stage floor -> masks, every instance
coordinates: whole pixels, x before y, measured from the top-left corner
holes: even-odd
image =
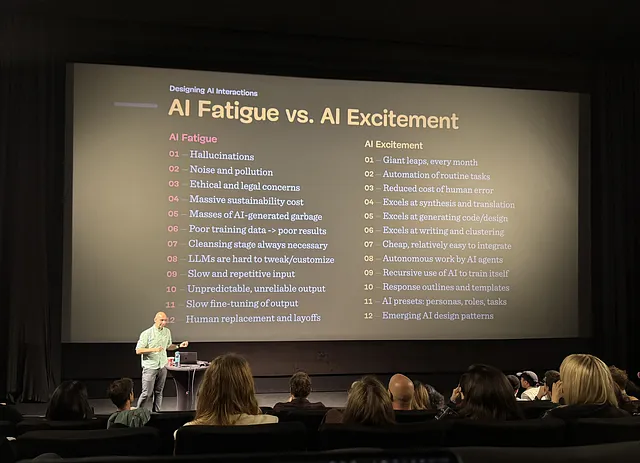
[[[326,407],[345,407],[347,396],[346,392],[317,392],[310,395],[309,400],[313,402],[323,402]],[[23,403],[15,405],[24,416],[44,416],[47,407],[47,403]],[[270,393],[268,394],[257,394],[258,401],[260,406],[273,406],[275,403],[288,400],[289,395],[285,393]],[[114,412],[116,409],[109,399],[92,399],[90,402],[96,414],[108,414]],[[175,410],[176,404],[176,397],[165,397],[163,400],[163,411],[171,411]]]

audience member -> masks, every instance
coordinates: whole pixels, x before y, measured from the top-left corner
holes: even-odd
[[[5,403],[0,403],[0,421],[5,421],[15,423],[22,421],[23,418],[20,412],[13,406],[9,405]]]
[[[116,424],[121,424],[130,427],[143,427],[150,419],[151,415],[149,410],[144,407],[135,408],[130,407],[134,400],[133,381],[129,378],[122,378],[111,383],[108,392],[109,397],[118,410],[109,417],[107,424],[107,429]]]
[[[550,370],[545,373],[542,385],[538,388],[538,392],[536,396],[535,400],[551,400],[551,396],[554,384],[560,380],[560,373],[554,370]]]
[[[343,422],[344,408],[332,408],[328,410],[323,419],[322,424],[338,424]],[[354,391],[355,386],[359,384],[361,380],[355,380],[350,386],[347,392],[347,399],[353,389]]]
[[[626,390],[629,382],[628,376],[626,371],[620,369],[614,366],[610,366],[609,369],[613,380],[615,384],[620,390],[623,396],[631,401],[635,401],[639,400],[636,397],[628,395]]]
[[[307,373],[303,372],[297,372],[291,377],[289,382],[290,396],[289,401],[276,403],[273,408],[275,412],[286,410],[307,409],[321,409],[326,408],[322,402],[311,402],[307,399],[312,390],[311,379]]]
[[[55,390],[51,398],[46,411],[45,416],[47,420],[56,421],[71,421],[88,420],[93,418],[93,411],[89,404],[87,390],[84,384],[78,381],[69,380],[61,383]]]
[[[518,420],[523,418],[517,404],[512,385],[501,371],[491,366],[478,364],[471,366],[467,372],[462,375],[458,391],[461,399],[455,417],[479,420]]]
[[[417,381],[413,381],[414,391],[413,398],[410,409],[415,410],[427,410],[432,408],[431,406],[429,394],[427,388],[421,382]]]
[[[350,391],[344,412],[342,422],[346,424],[356,424],[370,426],[381,426],[393,424],[395,423],[394,411],[390,394],[378,380],[372,376],[367,376],[354,384]]]
[[[255,425],[279,422],[276,416],[262,414],[255,394],[255,385],[250,367],[245,358],[235,354],[225,354],[214,359],[206,371],[198,392],[195,419],[185,425]]]
[[[512,387],[514,391],[514,396],[517,396],[518,392],[520,388],[520,380],[517,376],[513,375],[508,375],[507,378]]]
[[[534,401],[539,391],[538,382],[538,378],[535,372],[531,371],[525,371],[518,374],[522,388],[524,389],[520,396],[521,400],[528,401]]]
[[[414,394],[414,386],[412,381],[407,377],[401,374],[395,374],[390,378],[388,389],[391,396],[392,404],[394,410],[411,410],[411,406]]]
[[[606,364],[596,357],[588,354],[573,354],[565,358],[560,367],[560,381],[555,383],[552,392],[552,401],[558,403],[562,397],[566,405],[557,407],[547,412],[545,417],[554,417],[568,420],[580,418],[613,418],[629,416],[627,412],[619,408],[612,376]]]
[[[638,397],[640,397],[640,389],[633,381],[629,380],[626,385],[625,390],[629,396]]]
[[[619,408],[623,409],[629,413],[634,415],[638,413],[638,408],[640,405],[640,401],[634,396],[628,395],[626,388],[630,382],[627,375],[626,371],[620,369],[614,366],[609,367],[614,383],[614,387]]]
[[[443,395],[436,390],[433,386],[429,384],[425,384],[429,397],[431,408],[435,410],[440,410],[445,408],[445,399]]]

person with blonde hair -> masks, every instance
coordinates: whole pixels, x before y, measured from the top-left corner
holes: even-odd
[[[342,422],[345,424],[356,424],[370,426],[382,426],[395,424],[395,418],[394,411],[390,394],[380,381],[371,376],[366,376],[359,381],[353,384],[348,396],[347,404],[343,414]]]
[[[413,381],[414,387],[414,393],[411,405],[411,410],[427,410],[431,409],[431,404],[429,394],[427,389],[424,384],[419,381]]]
[[[330,408],[324,416],[321,424],[339,424],[343,422],[344,408]],[[347,391],[347,400],[351,393],[360,382],[360,380],[354,380]]]
[[[619,408],[613,379],[608,367],[601,359],[589,354],[573,354],[566,357],[563,361],[560,368],[560,380],[555,383],[552,392],[552,401],[560,404],[560,399],[564,399],[565,405],[549,410],[544,416],[568,420],[580,418],[609,418],[628,417],[628,413]]]
[[[251,370],[248,361],[237,354],[226,354],[216,357],[207,369],[198,391],[195,419],[184,425],[217,425],[221,426],[238,425],[252,425],[278,423],[278,417],[262,414],[257,401],[254,382]]]

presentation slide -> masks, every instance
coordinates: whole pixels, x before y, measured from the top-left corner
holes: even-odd
[[[213,341],[505,339],[578,337],[578,202],[581,95],[577,93],[455,86],[300,78],[106,65],[76,64],[69,67],[71,151],[70,286],[66,340],[72,342],[135,342],[140,332],[152,325],[155,312],[166,311],[174,340]]]

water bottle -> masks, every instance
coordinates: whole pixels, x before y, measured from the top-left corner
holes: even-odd
[[[180,367],[180,352],[176,352],[174,357],[174,361],[175,367]]]

